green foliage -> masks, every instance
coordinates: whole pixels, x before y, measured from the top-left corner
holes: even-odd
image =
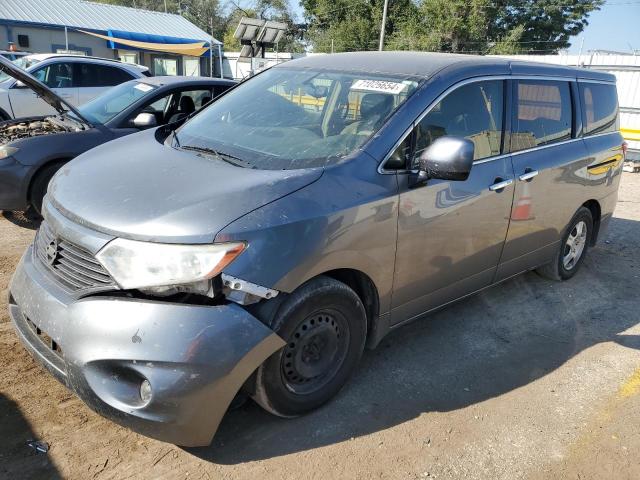
[[[600,8],[605,0],[415,0],[390,0],[385,45],[386,49],[438,51],[468,53],[554,53],[569,46],[571,37],[581,32],[588,23],[589,13]],[[314,51],[330,52],[332,39],[335,51],[370,50],[377,48],[383,0],[301,0],[308,26],[308,38]]]

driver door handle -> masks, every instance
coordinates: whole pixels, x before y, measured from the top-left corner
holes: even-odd
[[[513,183],[513,179],[506,179],[508,180],[499,181],[490,186],[489,185],[489,190],[496,192],[498,192],[509,186]]]
[[[539,174],[539,171],[535,170],[529,170],[519,176],[519,180],[522,181],[528,181],[532,179]]]

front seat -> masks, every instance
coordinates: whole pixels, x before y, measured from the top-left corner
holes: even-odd
[[[191,96],[183,95],[180,99],[178,111],[171,116],[168,123],[176,122],[191,114],[196,110],[194,101]]]
[[[362,96],[360,106],[360,120],[354,122],[343,129],[341,134],[354,135],[370,135],[380,126],[382,122],[389,114],[393,108],[393,96],[388,94],[378,93],[369,93]]]

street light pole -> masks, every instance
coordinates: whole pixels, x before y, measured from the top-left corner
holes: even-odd
[[[384,40],[386,23],[388,4],[388,0],[384,0],[383,14],[380,34],[379,47],[379,51],[382,51],[384,46]]]

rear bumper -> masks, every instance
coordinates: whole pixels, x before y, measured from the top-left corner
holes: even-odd
[[[249,375],[267,358],[284,345],[283,340],[238,305],[200,306],[121,298],[91,297],[78,300],[69,299],[33,260],[31,246],[22,258],[11,282],[9,307],[11,318],[23,344],[55,377],[72,390],[96,412],[139,433],[164,441],[185,446],[208,445],[232,399]],[[145,379],[150,382],[153,394],[149,403],[143,404],[139,394],[140,383]]]
[[[27,179],[30,175],[30,170],[34,167],[22,165],[10,157],[5,159],[0,160],[0,210],[24,210],[28,207],[27,192]]]

